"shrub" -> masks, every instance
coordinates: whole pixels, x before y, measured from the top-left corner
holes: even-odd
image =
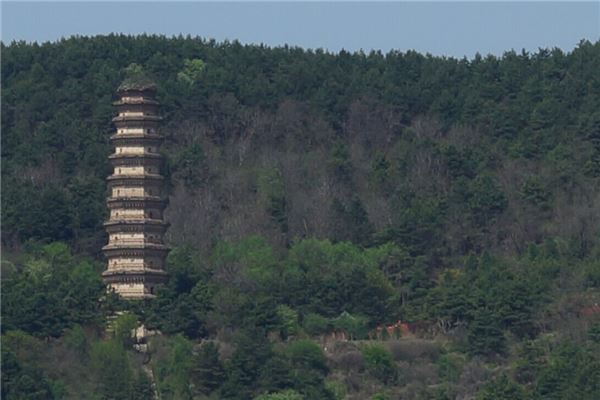
[[[391,354],[386,349],[379,345],[370,345],[363,348],[362,352],[367,369],[372,376],[386,384],[395,382],[397,378],[397,369]]]
[[[457,354],[451,353],[449,354],[445,354],[440,357],[437,364],[438,374],[440,378],[446,381],[451,382],[457,382],[461,375],[464,362],[464,358]]]
[[[327,329],[328,329],[329,323],[328,319],[318,314],[311,313],[306,315],[305,316],[303,322],[303,326],[306,333],[312,336],[318,335],[326,333]]]

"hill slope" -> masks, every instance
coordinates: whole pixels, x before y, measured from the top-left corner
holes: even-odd
[[[2,45],[2,186],[3,304],[3,369],[3,394],[17,396],[38,381],[41,396],[81,398],[81,388],[89,388],[105,399],[112,378],[121,398],[150,390],[137,357],[117,340],[99,340],[95,336],[113,310],[128,308],[147,324],[168,335],[155,341],[151,364],[163,398],[252,398],[266,392],[294,391],[274,398],[365,398],[381,390],[392,398],[467,398],[478,391],[481,398],[546,398],[550,392],[561,398],[594,398],[598,389],[588,376],[599,375],[597,304],[600,295],[600,43],[583,42],[570,53],[553,50],[462,60],[426,56],[413,52],[331,54],[294,48],[268,48],[187,38],[102,36],[62,40],[55,43]],[[158,84],[167,141],[164,147],[171,195],[168,209],[171,281],[153,303],[124,305],[102,295],[100,247],[107,241],[101,224],[106,218],[104,178],[110,173],[108,161],[113,94],[129,64],[138,63]],[[383,344],[369,340],[379,325],[407,321],[417,336]],[[95,362],[86,379],[51,361],[55,351],[78,363]],[[353,339],[347,346],[320,341],[333,331],[342,331]],[[413,339],[426,348],[423,353],[406,355]],[[120,365],[131,373],[112,377],[112,365]],[[36,347],[37,339],[52,337],[52,345]],[[197,344],[204,339],[213,340],[218,346]]]

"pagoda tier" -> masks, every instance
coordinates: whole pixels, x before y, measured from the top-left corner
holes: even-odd
[[[163,235],[169,226],[169,224],[160,220],[144,219],[139,220],[124,220],[110,221],[103,224],[108,234],[117,233],[126,233],[135,232]]]
[[[104,245],[102,249],[107,256],[119,254],[120,255],[134,253],[142,255],[145,254],[166,254],[169,250],[167,246],[161,243],[153,243],[145,238],[141,238],[138,240],[129,240],[125,239]]]
[[[122,297],[132,299],[153,298],[156,285],[164,283],[167,279],[167,274],[164,270],[165,260],[169,250],[162,240],[169,224],[164,221],[163,212],[168,202],[163,196],[163,177],[161,173],[163,158],[159,152],[160,146],[164,139],[158,132],[159,122],[163,119],[157,114],[159,103],[154,99],[155,89],[152,85],[129,84],[121,87],[119,91],[120,100],[113,103],[119,114],[112,119],[117,131],[110,138],[115,152],[108,157],[114,169],[113,174],[106,179],[111,194],[107,201],[107,205],[110,210],[110,218],[104,225],[109,237],[108,243],[102,249],[108,261],[107,270],[102,274],[105,283]]]
[[[105,283],[116,290],[121,297],[131,299],[150,299],[155,297],[155,287],[163,284],[168,281],[168,275],[163,269],[152,269],[147,268],[140,270],[123,269],[119,270],[108,270],[103,272],[102,276]]]
[[[116,110],[127,109],[131,105],[152,105],[157,107],[154,110],[157,114],[159,103],[152,98],[146,97],[144,99],[143,94],[139,94],[133,97],[124,97],[112,103],[118,109]]]
[[[138,208],[147,209],[163,209],[168,203],[168,198],[163,198],[159,196],[122,196],[120,197],[111,197],[107,198],[107,204],[109,209],[128,209],[133,208],[140,209]]]
[[[156,126],[161,120],[162,122],[162,117],[155,115],[146,114],[142,114],[137,112],[128,112],[118,116],[113,117],[112,121],[117,128],[124,126],[139,126],[143,123],[147,123],[148,125],[152,125]]]
[[[160,135],[152,133],[138,129],[137,131],[131,130],[116,134],[110,137],[111,143],[116,146],[137,145],[141,144],[146,145],[159,145],[163,142],[164,138]]]
[[[163,164],[163,159],[162,155],[149,153],[149,154],[122,154],[114,154],[108,157],[110,162],[113,167],[124,166],[145,166],[152,167],[161,168]]]
[[[159,104],[155,100],[145,99],[138,99],[136,100],[132,99],[127,101],[117,101],[112,104],[117,107],[118,115],[120,117],[139,114],[144,115],[157,115],[158,111]]]
[[[102,275],[107,282],[111,283],[115,283],[119,282],[120,278],[127,278],[126,282],[140,282],[149,281],[157,283],[165,283],[168,279],[168,275],[165,271],[157,269],[145,268],[140,270],[108,270],[103,272]]]
[[[109,187],[118,186],[126,184],[129,186],[143,186],[147,184],[157,184],[162,185],[164,177],[158,174],[152,173],[148,173],[144,172],[139,174],[133,173],[114,174],[109,176],[107,179]]]

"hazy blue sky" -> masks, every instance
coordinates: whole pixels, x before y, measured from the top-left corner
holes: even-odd
[[[404,51],[410,49],[440,55],[472,57],[476,52],[498,54],[510,49],[534,51],[541,47],[559,47],[569,51],[582,39],[597,41],[600,37],[600,0],[587,2],[380,2],[222,2],[203,3],[181,2],[2,2],[2,41],[7,43],[13,40],[42,41],[55,40],[73,35],[93,35],[114,32],[131,34],[154,33],[169,35],[187,34],[220,40],[237,39],[244,43],[263,43],[273,46],[286,44],[308,48],[321,48],[337,51],[343,48],[348,50],[397,49]]]

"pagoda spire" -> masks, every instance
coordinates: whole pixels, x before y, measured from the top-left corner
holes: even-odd
[[[146,78],[139,75],[125,79],[116,92],[120,98],[114,104],[119,114],[112,119],[117,131],[110,138],[115,152],[108,157],[115,171],[107,179],[110,193],[107,202],[110,213],[109,219],[104,225],[109,237],[108,244],[102,248],[107,260],[107,268],[102,274],[104,282],[119,295],[127,299],[141,299],[154,297],[156,286],[167,281],[167,274],[165,270],[165,260],[169,250],[163,240],[168,224],[164,221],[163,212],[167,202],[161,173],[163,158],[159,151],[164,136],[159,134],[158,129],[161,118],[158,114],[159,103],[155,99],[156,85]]]

